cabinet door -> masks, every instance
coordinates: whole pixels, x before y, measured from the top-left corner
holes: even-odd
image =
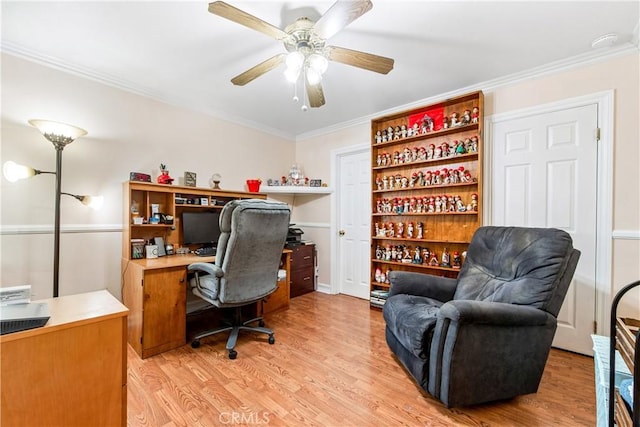
[[[170,268],[145,271],[143,289],[143,341],[142,345],[144,357],[184,345],[186,341],[186,271],[185,267]]]

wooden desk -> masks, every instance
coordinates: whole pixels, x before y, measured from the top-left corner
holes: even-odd
[[[0,423],[3,427],[16,426],[126,426],[127,381],[126,334],[128,310],[107,291],[99,291],[89,293],[67,296],[39,301],[48,303],[51,317],[44,327],[4,335],[0,336],[1,357],[1,412]]]
[[[122,260],[123,282],[123,301],[130,311],[128,322],[128,342],[140,357],[144,358],[182,346],[186,343],[186,329],[187,265],[198,262],[214,262],[216,257],[202,257],[194,255],[174,255],[153,259]],[[279,284],[278,290],[271,295],[263,307],[258,308],[258,315],[289,306],[289,279],[290,250],[286,249],[283,252],[283,263],[287,272],[287,278]]]

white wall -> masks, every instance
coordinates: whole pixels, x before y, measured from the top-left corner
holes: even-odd
[[[122,184],[133,170],[157,176],[160,163],[166,163],[177,185],[186,171],[196,172],[198,187],[209,187],[209,179],[215,171],[222,175],[221,188],[231,190],[245,190],[246,178],[279,176],[289,169],[295,158],[295,144],[290,141],[191,111],[169,105],[8,55],[2,54],[2,119],[0,161],[12,160],[43,170],[55,171],[55,149],[35,128],[27,124],[28,119],[40,118],[66,122],[86,129],[89,134],[68,145],[63,152],[62,190],[77,194],[103,194],[106,206],[99,212],[88,209],[70,197],[63,197],[61,204],[62,235],[61,240],[60,296],[107,288],[119,298],[121,281]],[[0,178],[0,239],[0,286],[31,284],[34,299],[52,297],[54,176],[41,175],[12,184]]]
[[[640,78],[639,56],[637,52],[605,61],[513,82],[489,89],[480,85],[469,90],[483,90],[485,97],[485,116],[506,112],[607,90],[615,90],[613,222],[613,256],[612,276],[609,283],[612,295],[623,286],[640,278],[640,167],[640,104]],[[296,153],[297,162],[317,175],[331,176],[330,165],[331,150],[370,142],[370,121],[364,121],[358,125],[298,141]],[[329,222],[331,217],[329,199],[325,198],[306,204],[303,209],[298,209],[299,221]],[[317,230],[314,237],[329,249],[330,230]],[[320,274],[323,282],[331,283],[330,270],[326,259],[321,264]],[[626,309],[638,313],[637,298],[632,298]],[[434,97],[423,104],[433,103],[439,97]],[[408,106],[398,106],[398,111],[405,110]],[[446,99],[450,94],[443,94],[439,99]]]

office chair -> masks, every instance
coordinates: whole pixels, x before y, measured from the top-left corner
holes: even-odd
[[[288,231],[290,212],[288,205],[283,203],[256,199],[233,200],[226,204],[221,213],[219,222],[221,233],[218,242],[215,263],[195,263],[188,266],[188,270],[195,273],[192,290],[193,294],[215,307],[233,309],[232,324],[199,334],[192,340],[192,348],[200,347],[200,339],[214,334],[231,331],[226,346],[230,359],[236,359],[237,353],[234,348],[240,331],[245,330],[267,334],[269,344],[273,344],[275,340],[273,330],[265,328],[262,316],[242,322],[242,307],[261,301],[276,290],[278,273],[281,257]],[[254,327],[248,325],[258,321],[260,326]]]
[[[475,233],[468,248],[467,256],[457,279],[447,278],[412,272],[394,271],[390,273],[390,292],[382,311],[386,324],[386,340],[390,348],[418,384],[448,407],[472,405],[537,392],[557,326],[557,318],[581,254],[572,245],[572,239],[565,231],[555,229],[509,227],[480,227]]]

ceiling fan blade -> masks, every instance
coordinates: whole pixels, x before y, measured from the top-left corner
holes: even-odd
[[[321,107],[325,104],[325,100],[323,91],[322,87],[320,83],[314,85],[310,85],[307,81],[306,86],[307,94],[310,106],[310,107],[315,108]]]
[[[337,0],[329,9],[314,25],[314,32],[321,38],[326,40],[333,36],[345,27],[368,11],[372,8],[372,2],[369,0]]]
[[[327,47],[329,60],[360,68],[383,74],[387,74],[393,69],[394,63],[393,59],[372,54],[334,46]]]
[[[231,82],[235,85],[243,86],[252,81],[258,77],[280,65],[283,61],[286,55],[287,54],[282,53],[268,59],[231,79]]]
[[[281,41],[289,35],[279,28],[272,25],[258,18],[232,6],[222,1],[216,1],[211,3],[210,2],[208,9],[210,13],[217,15],[239,24],[267,35],[268,36]]]

